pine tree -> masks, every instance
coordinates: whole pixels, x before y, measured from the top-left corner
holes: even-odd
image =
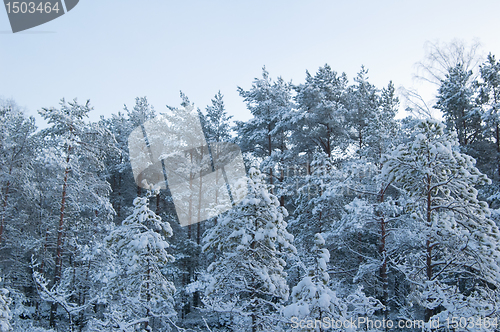
[[[10,217],[12,202],[9,198],[14,192],[18,192],[23,186],[23,182],[27,181],[31,170],[31,164],[34,147],[33,134],[36,128],[33,117],[26,118],[23,113],[15,103],[11,101],[7,101],[0,104],[0,117],[1,121],[0,128],[0,186],[1,207],[0,236],[0,244],[2,244],[6,221]]]
[[[357,322],[360,316],[364,317],[371,316],[377,310],[383,307],[376,299],[366,296],[359,287],[354,293],[344,297],[336,292],[329,288],[330,277],[328,273],[327,264],[330,259],[330,254],[328,250],[324,248],[325,242],[323,237],[320,233],[316,233],[314,237],[314,246],[311,251],[316,255],[316,261],[309,271],[308,276],[304,277],[292,291],[292,303],[283,309],[284,315],[294,322],[294,318],[298,320],[313,322],[313,324],[306,324],[306,328],[298,330],[301,331],[325,331],[333,328],[336,331],[342,331],[355,329],[350,322]],[[337,327],[332,322],[342,322],[342,327]],[[314,322],[318,320],[322,322],[321,327],[317,326]]]
[[[230,120],[233,116],[228,116],[224,105],[223,96],[220,91],[211,99],[212,104],[206,107],[205,114],[199,113],[206,141],[208,143],[211,163],[217,162],[224,159],[227,155],[228,150],[226,145],[223,143],[232,141],[231,133],[231,127]],[[224,179],[220,169],[216,167],[215,171],[215,183],[216,187],[220,186],[219,182],[223,182]],[[200,246],[202,233],[201,229],[203,224],[199,223],[197,225],[197,237],[196,242]],[[218,191],[214,193],[216,197],[215,202],[216,206],[218,203]]]
[[[282,126],[283,119],[287,117],[292,108],[291,93],[291,83],[287,83],[280,77],[274,82],[270,77],[264,66],[261,79],[255,79],[250,90],[246,91],[238,86],[238,92],[243,98],[253,116],[247,123],[237,122],[238,142],[243,152],[251,151],[252,156],[260,163],[260,169],[268,174],[269,183],[275,186],[271,188],[271,192],[279,197],[280,203],[284,207],[285,194],[283,191],[284,170],[287,159],[289,146],[289,135],[286,126]]]
[[[4,288],[0,288],[0,332],[8,332],[12,331],[12,328],[9,321],[12,319],[12,315],[9,306],[11,302],[11,299],[10,299],[8,290]]]
[[[306,82],[296,87],[297,94],[295,98],[296,100],[298,111],[293,122],[296,123],[297,128],[292,135],[294,145],[298,147],[297,154],[305,151],[310,159],[317,146],[330,158],[336,151],[337,148],[343,149],[347,147],[347,130],[345,125],[347,105],[347,85],[348,81],[345,73],[339,75],[329,67],[326,63],[324,67],[320,67],[317,73],[313,76],[308,72],[306,72]]]
[[[365,292],[379,299],[385,307],[384,314],[387,320],[390,278],[396,277],[389,275],[389,255],[396,245],[390,242],[399,210],[397,201],[386,194],[392,190],[391,185],[380,178],[382,156],[396,144],[399,125],[395,119],[399,102],[392,83],[383,89],[379,98],[375,88],[366,81],[366,70],[362,70],[357,79],[357,86],[351,88],[352,100],[356,101],[353,115],[358,114],[355,118],[365,119],[354,126],[357,132],[362,134],[363,140],[359,142],[359,135],[356,136],[357,152],[341,164],[338,173],[343,174],[342,178],[337,185],[344,195],[337,195],[342,198],[345,205],[337,213],[342,215],[333,226],[331,232],[332,239],[336,239],[333,253],[336,257],[334,269],[342,269],[346,280],[351,276],[354,283],[363,285]],[[359,108],[364,109],[360,114]]]
[[[5,283],[12,289],[19,289],[28,288],[32,285],[29,271],[26,267],[26,251],[40,249],[38,243],[40,227],[38,218],[36,218],[38,210],[36,201],[38,197],[36,187],[32,182],[36,180],[35,161],[37,153],[37,141],[34,134],[36,128],[34,118],[25,116],[22,109],[13,100],[0,100],[0,256],[5,258],[0,262],[0,267],[9,277],[5,279]]]
[[[211,101],[212,104],[206,107],[206,113],[204,116],[205,121],[203,125],[207,141],[208,142],[218,142],[229,141],[231,138],[230,130],[231,131],[230,121],[233,116],[228,116],[227,112],[224,105],[223,96],[220,91],[214,96],[214,97]]]
[[[363,65],[360,71],[354,81],[357,83],[349,88],[349,96],[348,109],[349,109],[347,117],[351,138],[356,144],[359,156],[360,154],[361,156],[363,148],[367,145],[366,138],[370,134],[370,129],[369,122],[377,116],[379,105],[379,98],[377,88],[368,82],[368,71]]]
[[[311,234],[326,232],[332,228],[335,222],[340,219],[343,207],[347,202],[342,182],[345,175],[334,163],[334,159],[318,148],[313,155],[313,159],[308,170],[309,174],[299,174],[293,179],[296,183],[297,194],[295,200],[295,210],[289,222],[291,231],[297,239],[297,246],[301,246],[301,252],[308,254],[308,249],[313,245],[311,242]]]
[[[480,67],[481,81],[479,84],[479,91],[477,112],[479,112],[483,121],[483,136],[479,146],[475,147],[477,153],[473,155],[478,161],[478,167],[490,177],[494,182],[494,187],[495,194],[491,199],[496,208],[498,205],[498,181],[500,178],[500,64],[490,52],[486,61]]]
[[[241,203],[220,218],[215,226],[207,231],[204,241],[204,250],[217,249],[219,258],[209,266],[208,271],[212,279],[206,290],[205,305],[213,311],[231,313],[235,315],[233,322],[235,328],[242,330],[246,326],[251,326],[251,331],[264,331],[275,330],[277,325],[276,317],[280,304],[288,300],[289,290],[286,282],[285,259],[287,254],[295,254],[297,249],[292,245],[293,237],[287,231],[284,219],[287,215],[286,210],[280,206],[277,197],[269,193],[269,187],[264,182],[264,176],[257,169],[252,167],[249,172],[249,181],[239,181],[240,191],[248,185],[248,194]]]
[[[398,111],[399,104],[399,100],[396,96],[394,85],[391,81],[386,88],[383,88],[379,100],[379,105],[375,112],[367,120],[367,126],[364,140],[366,144],[365,150],[360,153],[370,161],[371,161],[380,166],[382,155],[390,149],[394,147],[394,139],[398,132],[398,124],[395,118]]]
[[[153,107],[149,103],[146,97],[136,97],[134,106],[132,110],[129,110],[125,104],[124,109],[127,113],[128,119],[131,127],[131,131],[138,127],[144,129],[144,123],[149,120],[155,118],[155,111]],[[136,196],[140,196],[142,192],[140,185],[137,185],[137,192]]]
[[[156,113],[153,107],[149,103],[146,97],[135,97],[135,104],[132,110],[129,110],[125,104],[124,109],[127,113],[128,119],[131,123],[134,128],[143,124],[148,120],[154,118]]]
[[[173,283],[167,279],[164,266],[174,261],[174,257],[167,252],[169,245],[165,237],[172,237],[172,230],[168,222],[163,222],[149,207],[149,197],[139,197],[134,200],[134,210],[106,239],[113,256],[107,272],[102,277],[107,279],[105,288],[108,304],[107,315],[112,320],[131,323],[135,321],[144,324],[144,329],[149,331],[153,328],[165,328],[167,320],[175,317],[173,298],[175,291]]]
[[[487,61],[481,65],[480,70],[482,82],[480,85],[480,96],[481,102],[485,107],[483,117],[483,119],[486,123],[486,136],[493,138],[494,141],[497,148],[497,152],[500,152],[500,72],[500,63],[495,58],[495,56],[490,53],[488,56]]]
[[[475,86],[472,81],[472,71],[466,71],[461,63],[451,68],[450,67],[445,79],[443,79],[439,88],[438,100],[434,108],[441,110],[446,120],[447,127],[451,130],[454,130],[457,134],[460,145],[464,147],[472,143],[480,137],[481,133],[481,117],[475,112],[473,112],[474,106]]]
[[[51,174],[53,178],[38,185],[46,188],[54,187],[52,191],[44,193],[49,196],[59,192],[59,199],[54,199],[51,207],[58,212],[58,216],[53,284],[59,284],[64,268],[64,245],[68,249],[75,244],[65,240],[70,238],[77,242],[88,240],[89,230],[88,224],[95,222],[108,222],[114,214],[112,207],[108,199],[110,188],[105,178],[103,158],[112,148],[113,139],[109,132],[97,124],[88,124],[84,121],[92,109],[88,101],[83,105],[78,104],[76,100],[67,104],[63,98],[60,108],[41,109],[40,113],[48,122],[52,126],[43,130],[38,134],[43,140],[45,147],[39,161],[44,164]],[[55,326],[55,317],[58,303],[54,302],[51,309],[51,326]],[[67,256],[72,257],[74,253],[68,252]]]
[[[349,284],[361,285],[367,294],[376,298],[384,305],[383,318],[388,319],[390,314],[394,314],[404,299],[404,292],[398,291],[395,283],[402,275],[391,267],[391,258],[397,254],[400,246],[411,247],[412,243],[404,236],[408,225],[402,222],[401,217],[402,212],[401,199],[395,200],[391,197],[385,197],[390,186],[379,184],[382,189],[378,192],[369,192],[369,188],[364,189],[364,195],[360,198],[356,197],[353,201],[345,206],[345,213],[329,235],[328,239],[336,240],[332,253],[336,259],[332,270],[342,272],[340,276],[346,276],[342,279]]]
[[[124,113],[118,111],[118,114],[113,114],[107,119],[101,118],[100,125],[105,128],[114,136],[116,140],[114,153],[110,153],[106,156],[105,163],[106,167],[107,179],[111,187],[110,200],[116,213],[115,222],[120,223],[128,214],[126,209],[132,205],[132,201],[136,197],[137,189],[134,183],[133,175],[129,159],[129,155],[127,143],[128,138],[133,129],[132,119],[126,117]]]
[[[478,200],[476,187],[491,181],[474,166],[475,162],[471,157],[458,151],[459,144],[456,133],[452,132],[445,133],[443,124],[433,120],[425,120],[418,125],[418,130],[409,142],[402,144],[385,160],[383,173],[387,182],[393,182],[403,190],[410,200],[405,209],[414,222],[413,234],[419,245],[406,250],[400,257],[393,259],[398,267],[415,287],[414,295],[418,303],[425,311],[426,323],[435,315],[439,315],[441,321],[458,313],[459,299],[471,297],[470,316],[480,316],[489,305],[488,297],[498,286],[499,265],[499,229],[488,217],[490,213],[486,203]],[[482,297],[481,304],[483,308],[473,308],[472,303],[478,304],[477,296]]]

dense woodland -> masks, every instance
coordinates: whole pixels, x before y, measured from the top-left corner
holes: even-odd
[[[435,120],[412,108],[414,116],[395,119],[401,106],[392,81],[382,88],[371,84],[365,67],[352,79],[326,65],[311,73],[298,85],[270,75],[265,68],[249,89],[237,88],[253,117],[247,122],[233,122],[226,112],[222,92],[216,93],[210,105],[198,110],[207,142],[234,142],[242,148],[247,170],[247,196],[238,205],[218,217],[181,228],[168,190],[154,191],[142,189],[134,181],[128,151],[128,134],[152,117],[194,104],[182,92],[180,106],[154,109],[144,97],[136,98],[136,104],[95,123],[86,119],[93,106],[88,102],[62,100],[58,108],[42,108],[39,112],[49,126],[38,131],[33,117],[26,117],[14,101],[3,100],[0,106],[0,331],[123,331],[384,331],[390,329],[369,324],[338,328],[312,324],[327,317],[337,321],[365,319],[424,322],[423,327],[399,329],[407,331],[497,331],[500,300],[500,119],[500,62],[491,54],[475,70],[462,61],[449,62],[437,82],[437,101],[432,107],[441,113],[443,121]],[[446,324],[464,317],[468,322],[454,329]]]

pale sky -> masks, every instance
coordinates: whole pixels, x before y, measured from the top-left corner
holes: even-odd
[[[165,111],[165,105],[180,105],[179,90],[183,91],[197,107],[204,108],[219,89],[223,93],[228,112],[239,120],[249,119],[250,115],[237,91],[237,86],[248,89],[255,77],[261,77],[261,69],[264,64],[273,78],[280,76],[296,84],[304,82],[306,69],[313,73],[327,62],[336,72],[345,72],[351,81],[362,65],[368,68],[371,82],[382,89],[391,79],[396,86],[411,87],[415,63],[424,57],[424,42],[431,41],[451,42],[455,37],[470,42],[475,38],[479,39],[484,53],[491,52],[500,57],[499,21],[500,1],[322,1],[240,1],[80,0],[79,4],[70,12],[55,20],[21,33],[11,34],[6,12],[0,9],[0,97],[13,99],[33,116],[42,107],[57,106],[61,98],[72,99],[76,97],[82,102],[89,98],[95,109],[91,115],[92,120],[123,110],[123,103],[132,108],[136,96],[146,96],[157,111]]]

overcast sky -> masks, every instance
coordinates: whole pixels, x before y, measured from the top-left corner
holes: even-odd
[[[469,42],[478,37],[485,53],[490,52],[500,57],[499,21],[500,1],[291,1],[254,0],[250,1],[80,0],[79,4],[70,12],[55,20],[21,33],[11,34],[6,12],[0,9],[0,97],[12,98],[33,116],[39,108],[57,106],[60,98],[84,100],[90,99],[95,109],[91,115],[93,120],[123,110],[123,105],[133,106],[135,97],[146,95],[157,111],[165,111],[165,105],[180,105],[179,90],[183,91],[199,108],[204,108],[219,89],[224,95],[228,112],[241,121],[251,116],[237,92],[237,85],[248,90],[254,78],[261,76],[261,69],[264,64],[273,78],[280,76],[297,84],[304,81],[306,69],[313,73],[327,62],[337,72],[345,72],[351,81],[363,63],[369,70],[370,81],[381,89],[392,79],[396,86],[411,86],[415,63],[424,57],[424,45],[426,41],[448,42],[456,38]]]

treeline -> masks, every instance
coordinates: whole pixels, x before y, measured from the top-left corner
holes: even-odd
[[[445,123],[430,119],[395,118],[400,106],[392,81],[380,89],[369,82],[368,71],[363,67],[352,81],[325,65],[299,85],[269,75],[265,69],[248,90],[237,88],[253,117],[248,122],[230,122],[220,91],[204,110],[198,110],[207,142],[235,142],[241,147],[247,168],[246,197],[230,211],[202,223],[180,228],[169,190],[143,190],[133,179],[127,140],[132,131],[160,114],[176,112],[175,106],[156,112],[144,96],[132,107],[94,123],[86,121],[91,105],[62,100],[59,107],[38,111],[50,126],[38,131],[33,118],[25,116],[14,102],[4,100],[0,106],[0,181],[1,188],[0,260],[0,331],[161,331],[233,331],[328,330],[328,321],[346,321],[367,317],[375,321],[420,320],[427,328],[439,318],[441,331],[463,316],[475,331],[495,331],[498,314],[500,270],[498,218],[500,167],[500,63],[490,54],[477,73],[467,71],[461,62],[449,68],[440,85],[435,109],[441,110]],[[397,328],[367,324],[350,328],[356,330],[383,331]],[[181,93],[181,109],[195,106]]]

